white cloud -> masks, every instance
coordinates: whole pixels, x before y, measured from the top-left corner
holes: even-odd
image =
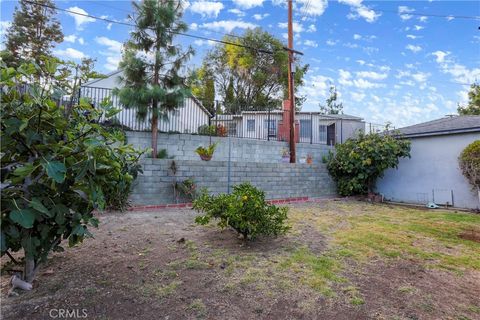
[[[74,18],[77,31],[78,30],[83,30],[83,26],[87,24],[96,21],[93,18],[76,14],[72,13],[68,13],[66,14]],[[89,14],[84,10],[76,6],[75,7],[71,7],[67,10],[77,13],[85,15]]]
[[[361,102],[366,96],[366,94],[364,93],[352,92],[350,93],[353,100],[357,102]]]
[[[77,36],[73,35],[67,35],[69,36],[64,36],[64,41],[72,43],[76,43],[75,42],[77,38]]]
[[[447,21],[451,21],[455,19],[453,16],[450,16],[446,17],[446,19]]]
[[[232,8],[234,9],[229,9],[228,12],[229,12],[238,16],[238,17],[242,17],[245,16],[245,13],[239,9],[237,8]]]
[[[82,45],[84,45],[84,43],[85,43],[83,38],[81,37],[79,38],[78,39],[78,43]]]
[[[416,81],[420,83],[426,82],[428,78],[431,75],[428,73],[418,72],[410,75]]]
[[[305,40],[304,43],[304,45],[312,47],[316,47],[318,46],[317,42],[316,42],[312,40]]]
[[[414,9],[410,8],[407,6],[399,6],[398,8],[398,12],[400,16],[401,19],[405,21],[411,19],[413,16],[410,14],[407,13],[411,13],[415,11]]]
[[[201,0],[203,1],[199,1],[193,2],[189,8],[189,10],[195,13],[202,15],[202,17],[214,17],[216,18],[224,7],[224,6],[221,2],[207,1]]]
[[[418,31],[421,30],[425,28],[424,26],[415,25],[414,28],[417,32]]]
[[[68,49],[60,50],[54,50],[53,53],[63,58],[79,60],[87,57],[87,55],[80,51],[72,48],[66,48]]]
[[[210,40],[209,40],[198,39],[194,41],[194,44],[198,46],[203,46],[208,45],[206,46],[211,46],[215,45],[215,42]]]
[[[409,34],[405,36],[407,37],[407,38],[415,40],[415,39],[420,38],[420,36],[412,35]]]
[[[315,25],[313,24],[309,25],[309,26],[307,30],[307,32],[316,32],[317,30]]]
[[[202,27],[208,29],[216,31],[224,31],[228,33],[232,32],[233,30],[237,28],[242,29],[253,29],[258,26],[257,25],[239,20],[223,20],[219,21],[216,21],[202,24]]]
[[[361,78],[366,78],[374,80],[383,80],[387,78],[389,76],[385,73],[379,73],[371,71],[359,71],[361,72],[356,72],[356,75]]]
[[[354,34],[353,38],[356,40],[358,40],[362,38],[361,35],[357,34]]]
[[[299,23],[295,22],[293,22],[293,32],[298,33],[300,33],[304,31],[303,25]],[[278,23],[278,27],[284,29],[288,28],[288,24],[285,22],[281,23]]]
[[[421,22],[425,22],[423,23],[427,22],[428,18],[427,16],[421,16],[417,19]]]
[[[357,60],[355,61],[361,65],[365,65],[366,62],[363,60]]]
[[[380,13],[376,13],[374,10],[367,7],[362,4],[363,0],[339,0],[340,3],[342,3],[346,4],[350,6],[351,11],[347,16],[348,19],[355,19],[362,18],[366,20],[367,22],[372,23],[376,21],[381,15]]]
[[[106,59],[107,63],[103,66],[109,71],[115,71],[118,69],[118,65],[121,60],[121,58],[118,54],[118,56],[108,56]]]
[[[438,50],[439,51],[432,52],[432,56],[433,54],[436,58],[436,62],[439,63],[443,63],[445,61],[445,57],[449,55],[450,53],[449,51],[445,52]]]
[[[366,35],[354,34],[353,37],[354,40],[360,40],[371,41],[377,38],[375,35]]]
[[[0,36],[2,36],[6,33],[7,29],[11,26],[11,21],[0,21]]]
[[[253,17],[255,20],[259,21],[269,16],[269,14],[267,13],[263,14],[254,14]]]
[[[326,0],[297,0],[297,2],[303,4],[300,8],[300,12],[305,15],[317,16],[321,16],[325,11],[328,5],[328,1]]]
[[[95,40],[98,44],[105,46],[107,46],[108,50],[118,53],[122,53],[121,52],[123,46],[121,42],[107,38],[107,37],[102,36],[100,37],[96,37]]]
[[[112,23],[108,23],[107,26],[107,30],[111,30],[113,24]]]
[[[330,46],[335,46],[338,42],[338,40],[334,40],[328,39],[326,42],[327,45]]]
[[[405,47],[408,51],[409,50],[415,53],[416,53],[422,50],[422,47],[420,46],[409,44]]]
[[[262,6],[263,4],[263,0],[232,0],[235,5],[243,9],[250,9],[258,6]]]
[[[190,29],[194,31],[198,29],[198,24],[196,23],[191,23],[190,25]]]

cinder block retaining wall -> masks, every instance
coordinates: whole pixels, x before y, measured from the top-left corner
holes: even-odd
[[[171,204],[177,201],[174,196],[173,187],[174,181],[182,181],[189,178],[193,178],[199,188],[206,187],[213,194],[223,193],[227,192],[228,171],[228,161],[202,161],[196,160],[143,159],[144,173],[138,177],[135,183],[131,199],[134,205],[150,205]],[[324,164],[300,164],[253,162],[238,162],[231,162],[231,184],[233,185],[248,181],[265,191],[267,199],[276,199],[300,197],[320,197],[335,196],[335,184],[331,179]],[[177,171],[175,177],[170,169],[173,160],[176,163]],[[183,202],[188,201],[183,198]]]
[[[173,156],[177,160],[198,160],[199,158],[195,150],[199,145],[208,146],[210,142],[219,142],[212,160],[224,161],[228,160],[229,139],[224,137],[213,137],[185,134],[172,134],[160,133],[158,136],[158,149],[166,149],[169,156]],[[269,141],[239,138],[231,138],[231,161],[250,162],[275,163],[280,162],[283,148],[288,148],[288,143],[279,141]],[[297,143],[297,158],[300,159],[308,154],[312,154],[314,163],[321,163],[323,155],[327,155],[329,150],[333,150],[331,146],[315,144]],[[135,132],[129,131],[127,134],[127,141],[138,148],[147,148],[151,146],[151,132]]]

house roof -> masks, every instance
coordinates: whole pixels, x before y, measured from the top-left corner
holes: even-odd
[[[402,136],[407,137],[435,136],[442,135],[475,132],[480,132],[480,116],[448,116],[446,117],[426,122],[406,127],[397,130]]]
[[[113,76],[122,72],[122,70],[120,69],[117,70],[112,72],[105,75],[106,76],[101,78],[95,79],[94,79],[83,84],[81,85],[84,86],[92,86],[92,84],[94,84],[104,79],[109,78],[112,76]]]
[[[319,112],[304,112],[300,111],[302,112],[296,112],[297,115],[317,115],[326,118],[340,119],[347,120],[354,120],[361,121],[364,119],[363,118],[346,114],[338,114],[326,115]],[[268,111],[242,111],[241,114],[268,114]],[[273,110],[269,112],[272,114],[282,114],[284,110]]]

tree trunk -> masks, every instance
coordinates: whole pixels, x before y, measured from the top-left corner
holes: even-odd
[[[24,275],[24,281],[29,282],[27,283],[32,283],[34,279],[36,274],[37,268],[35,261],[33,257],[27,257],[25,258]]]
[[[158,115],[157,108],[158,107],[154,106],[152,112],[152,151],[152,158],[157,158],[157,148],[158,130]]]

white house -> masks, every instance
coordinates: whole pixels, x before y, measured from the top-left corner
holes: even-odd
[[[208,125],[211,114],[195,97],[191,97],[184,100],[183,104],[176,110],[167,112],[159,120],[159,132],[165,132],[188,133],[198,133],[198,128],[203,125]],[[117,97],[112,95],[112,90],[116,87],[122,87],[118,81],[123,72],[119,70],[109,74],[106,78],[93,80],[82,85],[80,93],[80,97],[88,97],[94,105],[101,103],[104,98],[111,97],[114,107],[121,107]],[[135,109],[123,109],[117,116],[119,123],[135,131],[148,131],[151,127],[148,116],[142,121],[137,118]]]
[[[472,187],[460,171],[458,157],[467,145],[480,139],[480,116],[451,116],[399,129],[400,133],[411,141],[411,158],[400,159],[398,169],[390,169],[386,171],[384,177],[377,182],[377,192],[383,194],[386,199],[400,202],[424,204],[431,202],[463,208],[480,209],[480,204],[477,192]]]
[[[360,131],[365,131],[365,123],[362,118],[343,114],[339,115],[323,115],[318,112],[297,112],[295,116],[297,131],[297,142],[305,143],[324,144],[332,145],[336,143],[341,143],[350,138]],[[282,135],[281,128],[285,113],[281,110],[275,110],[273,111],[246,111],[236,115],[218,115],[212,118],[212,124],[220,124],[226,127],[229,135],[239,137],[267,140],[288,140],[285,135]]]
[[[228,135],[234,137],[268,140],[287,140],[286,127],[282,127],[286,114],[286,110],[262,111],[247,111],[234,115],[218,115],[213,117],[207,109],[193,96],[184,100],[183,105],[174,111],[167,112],[159,121],[159,132],[187,133],[194,134],[199,133],[199,128],[208,125],[223,125],[227,130]],[[359,130],[365,130],[365,124],[362,118],[348,115],[322,115],[318,112],[296,112],[296,136],[297,142],[332,145],[343,142],[347,139],[354,136]],[[144,120],[137,119],[135,110],[122,108],[117,97],[112,95],[112,90],[116,87],[122,87],[118,80],[123,71],[119,70],[109,74],[106,78],[93,80],[82,85],[80,95],[82,97],[88,97],[94,105],[100,104],[104,98],[110,97],[114,106],[123,109],[117,116],[119,123],[135,131],[146,131],[150,130],[149,116]]]

